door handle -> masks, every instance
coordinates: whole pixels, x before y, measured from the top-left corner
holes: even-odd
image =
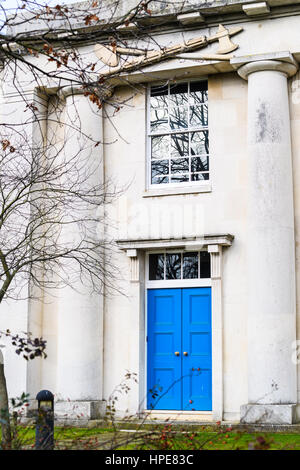
[[[179,350],[178,352],[177,350],[174,354],[177,356],[181,355],[180,354]]]
[[[184,351],[183,354],[184,356],[188,356],[188,352]]]

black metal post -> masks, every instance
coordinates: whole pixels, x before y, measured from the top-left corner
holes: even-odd
[[[36,427],[35,450],[54,450],[54,395],[50,391],[46,390],[42,390],[37,394],[36,398],[38,401],[38,413],[37,418]]]

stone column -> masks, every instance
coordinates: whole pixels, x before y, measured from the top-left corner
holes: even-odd
[[[94,419],[100,417],[103,407],[102,397],[103,387],[103,299],[100,294],[91,294],[91,289],[83,286],[78,276],[74,279],[73,288],[67,287],[59,291],[58,312],[58,354],[57,377],[57,391],[59,402],[54,406],[58,416],[76,419]],[[103,182],[103,148],[102,144],[95,146],[95,141],[103,143],[103,128],[102,115],[86,96],[82,95],[82,90],[70,88],[64,90],[62,94],[65,101],[64,121],[65,129],[64,159],[73,158],[79,151],[79,157],[86,166],[88,184],[95,185]],[[62,237],[75,237],[74,226],[70,229],[64,229]],[[98,231],[99,227],[89,226],[89,230]]]
[[[213,359],[212,370],[212,382],[213,386],[212,399],[213,421],[222,421],[223,419],[224,404],[223,391],[223,319],[222,296],[222,266],[223,250],[222,245],[208,245],[207,249],[210,254],[211,258],[212,308],[212,355]]]
[[[292,424],[294,415],[296,398],[296,366],[292,360],[292,346],[296,333],[295,256],[292,162],[289,105],[287,79],[297,72],[297,66],[292,56],[288,53],[279,53],[262,56],[250,56],[234,59],[231,64],[238,69],[238,74],[248,82],[248,198],[248,251],[247,265],[248,287],[248,404],[241,406],[241,421],[247,423],[257,423]]]
[[[32,159],[38,160],[42,160],[45,149],[45,143],[47,130],[48,96],[36,88],[32,94],[32,101],[35,107],[35,118],[32,124],[27,126],[26,133],[28,140],[31,141]],[[34,337],[44,337],[43,324],[43,307],[44,295],[42,289],[30,282],[28,289],[29,294],[28,305],[27,331],[30,331]],[[38,366],[36,361],[27,361],[27,375],[26,379],[27,385],[27,392],[30,396],[31,402],[34,406],[36,394],[41,390],[43,362]],[[32,269],[35,271],[38,278],[42,279],[42,269],[37,270],[36,265]],[[32,217],[34,218],[36,209],[36,204],[31,204]],[[39,243],[41,247],[42,242],[40,239]]]

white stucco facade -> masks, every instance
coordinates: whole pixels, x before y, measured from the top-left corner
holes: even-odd
[[[300,175],[300,86],[298,66],[300,59],[300,3],[277,2],[273,8],[271,0],[261,16],[248,16],[246,6],[254,2],[233,2],[234,8],[224,3],[221,7],[221,20],[215,11],[216,5],[189,8],[203,13],[205,22],[178,23],[153,34],[158,44],[168,47],[199,36],[216,34],[220,22],[228,29],[239,26],[244,29],[231,40],[239,46],[230,60],[199,60],[199,53],[216,54],[217,43],[210,44],[205,50],[192,52],[189,56],[170,59],[127,74],[122,82],[115,83],[113,99],[123,103],[119,112],[107,103],[102,113],[93,110],[86,97],[74,90],[61,91],[59,84],[45,80],[40,110],[47,116],[47,133],[56,136],[57,145],[64,145],[65,154],[71,153],[79,137],[75,135],[67,136],[63,125],[50,119],[54,102],[60,101],[60,122],[75,122],[78,111],[84,125],[84,132],[103,142],[90,153],[95,167],[94,177],[114,182],[120,194],[105,210],[106,226],[94,229],[104,231],[107,240],[114,239],[118,248],[107,254],[107,261],[116,267],[117,290],[107,289],[99,297],[67,288],[39,301],[10,301],[1,306],[0,328],[18,332],[28,330],[47,339],[47,360],[37,359],[29,363],[16,356],[10,346],[1,340],[10,397],[29,392],[32,400],[41,389],[50,389],[56,395],[56,408],[58,416],[100,418],[112,392],[122,381],[126,373],[136,374],[137,382],[130,380],[130,393],[119,395],[118,413],[135,415],[147,410],[147,288],[211,287],[211,313],[212,409],[191,411],[156,410],[154,416],[183,415],[196,421],[238,421],[254,423],[292,424],[300,420],[300,363],[296,356],[296,340],[300,338],[299,284],[300,280],[299,249],[300,207],[299,181]],[[210,157],[209,180],[156,187],[149,186],[149,87],[162,81],[185,83],[190,81],[207,80]],[[190,279],[150,282],[148,272],[148,254],[175,250],[188,252],[202,249],[210,252],[211,274],[210,279]],[[11,84],[2,83],[1,114],[19,122],[21,103]],[[25,94],[35,97],[37,92],[30,77],[19,75]],[[94,45],[90,42],[78,49],[85,61],[95,60]],[[36,138],[36,130],[26,123],[28,134]],[[50,67],[45,61],[41,66]]]

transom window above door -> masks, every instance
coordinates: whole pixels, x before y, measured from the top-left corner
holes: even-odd
[[[170,280],[189,279],[210,278],[210,254],[206,251],[196,251],[194,252],[170,252],[149,254],[149,280]]]
[[[196,82],[190,82],[151,87],[150,92],[149,144],[149,172],[150,186],[164,185],[175,186],[182,184],[197,184],[209,181],[209,151],[207,81],[203,80]]]

